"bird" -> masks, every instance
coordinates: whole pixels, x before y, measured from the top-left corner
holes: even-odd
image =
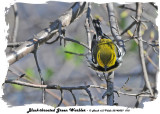
[[[114,67],[116,63],[116,49],[115,45],[111,39],[106,38],[102,38],[98,41],[97,42],[94,38],[92,41],[92,60],[94,64],[98,64],[98,67],[102,67],[98,69],[103,69],[105,72],[110,70],[111,68],[111,72],[113,70],[112,67]]]

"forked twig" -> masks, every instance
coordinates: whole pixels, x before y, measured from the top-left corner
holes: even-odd
[[[152,96],[153,96],[153,92],[151,88],[150,82],[149,81],[147,72],[145,62],[144,55],[143,44],[141,40],[142,40],[141,33],[141,22],[140,21],[142,13],[142,4],[140,3],[136,3],[136,18],[138,21],[138,26],[137,33],[139,39],[141,39],[137,41],[139,41],[139,51],[141,62],[142,67],[144,75],[145,83],[149,90]]]
[[[73,99],[74,99],[75,105],[76,107],[77,103],[76,98],[73,92],[71,91],[73,90],[69,90],[72,95]]]

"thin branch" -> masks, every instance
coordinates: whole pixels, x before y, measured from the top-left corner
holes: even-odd
[[[119,94],[131,96],[138,97],[136,96],[145,97],[154,97],[152,96],[151,96],[149,92],[133,93],[134,94],[130,93],[125,93],[119,90],[115,90],[112,92],[115,92]],[[102,89],[107,90],[107,88],[101,86],[91,85],[90,84],[90,88],[98,88]]]
[[[17,48],[12,52],[8,54],[7,55],[7,61],[8,61],[10,65],[22,58],[33,51],[35,48],[35,43],[37,43],[39,44],[39,47],[41,45],[52,37],[58,30],[60,23],[62,24],[62,27],[65,27],[69,25],[86,11],[86,7],[87,3],[86,2],[80,3],[81,2],[77,2],[75,3],[74,3],[72,7],[64,14],[58,18],[58,19],[51,23],[51,25],[47,28],[46,28],[39,33],[34,36],[23,44]],[[36,38],[36,42],[35,41]]]
[[[37,54],[37,50],[38,44],[34,45],[36,46],[34,51],[33,52],[36,64],[40,78],[41,84],[44,85],[44,79],[43,79],[40,67],[38,63]],[[42,102],[44,105],[45,99],[45,89],[42,89]]]
[[[121,88],[120,89],[120,90],[124,88],[128,82],[130,78],[129,76],[128,78]]]
[[[159,55],[159,51],[156,50],[155,47],[152,47],[154,51],[157,55]]]
[[[16,42],[18,30],[19,22],[18,10],[16,2],[13,6],[14,13],[15,17],[14,28],[13,35],[12,33],[13,38],[12,41],[13,43]]]
[[[62,87],[58,85],[45,85],[33,84],[17,80],[5,80],[5,83],[15,84],[28,87],[37,88],[45,88],[48,93],[52,94],[48,89],[64,90],[67,90],[71,92],[73,90],[84,90],[82,89],[86,90],[86,91],[89,95],[91,93],[87,90],[89,90],[88,88],[98,88],[102,89],[107,90],[107,88],[100,86],[92,85],[80,86],[74,87],[76,86],[72,87]],[[127,93],[122,92],[119,90],[117,91],[118,93],[119,94],[131,96],[135,96],[135,97],[139,96],[144,97],[154,97],[149,94],[151,93],[146,92],[142,92],[137,94]],[[65,104],[68,105],[70,105],[66,102],[65,100]],[[91,99],[93,100],[91,96],[90,99]],[[74,96],[73,98],[75,99]],[[58,99],[60,100],[59,97]],[[53,96],[55,96],[54,94]]]
[[[24,43],[25,42],[15,42],[13,43],[9,43],[8,42],[7,47],[18,47]]]
[[[5,83],[17,84],[23,86],[32,87],[33,88],[37,88],[52,89],[56,89],[61,90],[59,89],[66,90],[74,90],[85,89],[90,87],[90,85],[85,86],[71,87],[62,87],[58,85],[46,85],[34,84],[26,82],[24,82],[19,80],[15,80],[7,79],[9,80],[5,80]]]
[[[89,54],[87,53],[85,54],[81,53],[77,53],[68,51],[64,51],[65,53],[72,54],[79,56],[85,56]]]
[[[91,44],[92,38],[91,40],[91,35],[89,27],[90,27],[90,21],[91,7],[91,3],[88,3],[88,8],[86,16],[85,25],[85,27],[87,35],[87,43],[90,49],[91,49]],[[88,50],[89,52],[91,51],[89,50]]]
[[[62,99],[58,96],[60,95],[57,95],[49,90],[47,89],[45,89],[45,91],[56,99],[58,100]],[[70,102],[66,101],[68,100],[63,99],[62,103],[66,106],[70,106],[71,105]]]
[[[146,52],[145,56],[148,60],[157,70],[158,72],[159,70],[159,68],[153,61]]]
[[[142,67],[144,75],[145,83],[151,94],[153,97],[153,92],[151,88],[150,82],[149,81],[147,72],[145,62],[144,53],[143,46],[143,42],[140,40],[142,40],[141,31],[141,25],[140,21],[142,13],[142,4],[140,3],[136,3],[136,19],[139,21],[138,26],[137,32],[138,38],[139,39],[141,39],[137,41],[139,41],[139,51],[141,62]]]
[[[66,37],[65,36],[64,40],[67,41],[73,42],[83,46],[84,47],[89,50],[91,50],[87,45],[83,43],[73,39]]]
[[[87,88],[85,88],[85,90],[87,93],[90,99],[90,102],[92,106],[93,104],[93,100],[92,95],[89,89]]]
[[[115,41],[116,41],[119,46],[123,56],[122,57],[125,55],[126,50],[125,49],[125,45],[122,39],[120,34],[119,33],[119,29],[116,18],[114,11],[113,3],[108,3],[107,6],[108,13],[110,25],[110,27],[112,35],[113,36]]]
[[[25,73],[22,69],[15,67],[16,69],[17,70],[22,73],[24,74],[21,74],[25,76],[21,77],[26,81],[28,81],[30,83],[35,84],[39,84],[35,82],[33,82],[33,79],[26,74]],[[45,89],[45,91],[56,99],[60,100],[60,97],[54,93],[47,89]],[[70,104],[68,103],[69,102],[64,99],[62,102],[65,106],[70,106]],[[9,71],[18,76],[19,77],[15,80],[19,80],[21,75],[17,74],[17,73],[12,71],[12,70],[9,69]]]
[[[130,10],[135,12],[136,10],[130,7],[128,7],[125,5],[120,5],[119,8],[126,9]]]
[[[156,6],[154,2],[150,2],[150,6],[151,5],[157,10],[158,10],[158,6],[157,5]]]
[[[73,92],[71,91],[73,90],[69,90],[72,95],[73,99],[74,99],[75,105],[76,107],[77,103],[76,98]]]
[[[93,105],[93,100],[92,95],[89,89],[88,89],[90,86],[91,85],[81,86],[74,87],[76,86],[72,87],[62,87],[58,85],[44,85],[34,84],[26,82],[25,82],[18,80],[11,80],[7,79],[9,80],[5,80],[5,83],[15,84],[19,85],[24,86],[35,88],[48,89],[54,89],[62,91],[62,90],[66,90],[70,91],[75,90],[85,90],[87,93],[90,99],[91,105]],[[64,100],[63,99],[61,95],[61,100],[59,101],[62,101],[58,104],[62,104],[60,103]]]
[[[50,42],[47,41],[44,43],[48,44],[52,44],[56,42],[56,40],[57,42],[60,37],[58,36],[56,39]]]
[[[60,89],[61,94],[61,98],[60,101],[56,107],[58,107],[62,104],[63,98],[63,90]]]
[[[136,96],[143,97],[154,97],[149,94],[151,93],[144,92],[136,94],[134,93],[135,94],[130,93],[126,93],[119,91],[117,91],[118,93],[124,95],[138,97]]]
[[[122,35],[132,28],[136,23],[136,21],[132,22],[121,34]]]
[[[140,107],[139,106],[139,105],[143,99],[143,97],[139,96],[135,105],[136,108]]]
[[[14,16],[13,31],[12,29],[11,35],[9,39],[10,44],[11,43],[15,43],[17,38],[18,29],[19,23],[19,18],[18,13],[17,4],[15,3],[12,8],[13,8]],[[11,47],[10,50],[10,51],[14,50],[12,49],[16,47],[16,46],[9,45],[11,46],[7,45],[7,47]]]
[[[122,58],[125,54],[126,50],[125,49],[125,45],[119,33],[119,29],[115,15],[113,4],[114,3],[108,3],[106,6],[108,11],[108,15],[109,19],[111,32],[113,37],[114,37],[114,40],[117,41],[118,47],[119,45],[120,50],[122,53],[122,54],[121,58],[118,59],[122,59]],[[109,105],[113,106],[114,104],[114,92],[113,94],[114,90],[114,72],[110,72],[109,74],[108,72],[108,78],[111,80],[107,81],[107,93],[110,93],[108,94],[107,95],[107,105]]]
[[[109,73],[108,72],[108,77],[106,77],[110,80],[108,81],[107,82],[107,92],[108,90],[107,99],[107,105],[113,106],[114,104],[114,92],[113,94],[114,90],[114,71]]]
[[[156,47],[160,45],[156,43],[149,43],[145,40],[141,39],[138,38],[133,35],[133,36],[129,38],[124,40],[124,42],[127,42],[131,40],[136,39],[143,42],[144,43],[145,43],[150,46],[152,47]]]

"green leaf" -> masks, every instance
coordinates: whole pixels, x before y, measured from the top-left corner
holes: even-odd
[[[75,50],[75,48],[74,43],[67,43],[67,45],[66,45],[64,50],[74,52]],[[74,55],[72,54],[65,53],[65,59],[68,60],[73,59]]]
[[[48,68],[45,70],[45,80],[49,80],[54,73],[52,69]]]
[[[122,18],[126,18],[128,16],[128,12],[126,10],[124,11],[120,14],[121,19]]]
[[[65,48],[65,52],[66,51],[77,53],[84,53],[85,52],[85,48],[82,46],[76,43],[68,43]],[[78,56],[73,54],[65,53],[65,59],[68,60],[73,59],[75,64],[78,65],[79,65],[79,64],[81,61],[83,57],[82,56]]]
[[[19,91],[23,90],[25,88],[23,86],[15,84],[11,84],[13,88],[14,88]]]
[[[128,16],[128,12],[127,11],[123,11],[120,15],[121,18],[120,23],[120,27],[123,29],[125,29],[126,25],[126,17]]]
[[[27,76],[31,77],[35,77],[36,76],[34,70],[31,68],[27,68],[25,72]]]

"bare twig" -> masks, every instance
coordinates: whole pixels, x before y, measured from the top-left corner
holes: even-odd
[[[84,2],[84,3],[83,3],[78,2],[74,3],[72,7],[64,14],[57,19],[56,21],[52,22],[50,26],[47,28],[43,30],[39,33],[37,34],[33,37],[17,48],[12,52],[8,54],[7,55],[7,61],[8,61],[10,65],[17,61],[28,54],[28,53],[32,52],[35,48],[35,43],[38,43],[40,47],[40,45],[41,45],[48,40],[58,31],[59,25],[61,22],[62,26],[63,27],[68,26],[70,24],[82,14],[86,11],[86,4],[88,3]],[[35,42],[34,40],[36,39],[37,41]]]
[[[130,29],[136,24],[136,21],[133,21],[135,22],[131,22],[133,23],[129,25],[121,34],[122,35],[128,31]]]
[[[15,3],[12,8],[13,8],[14,15],[14,19],[13,28],[11,35],[9,39],[9,43],[15,43],[16,42],[18,29],[19,23],[19,18],[18,13],[17,4]],[[17,46],[13,46],[9,45],[11,46],[7,45],[7,47],[11,47],[10,50],[11,52],[13,49],[14,48]]]
[[[151,96],[149,92],[145,92],[135,93],[129,93],[123,92],[119,90],[115,90],[112,92],[117,92],[119,94],[130,96],[139,97],[137,96],[144,97],[150,97],[150,98],[154,96]],[[90,88],[97,88],[107,90],[107,88],[101,86],[91,85],[90,84]]]
[[[114,104],[114,92],[113,94],[114,90],[114,72],[110,72],[112,73],[108,73],[108,77],[109,81],[107,81],[107,92],[108,90],[107,99],[107,105],[109,105],[113,106]]]
[[[12,35],[13,37],[12,41],[13,43],[16,42],[17,35],[18,31],[19,21],[18,10],[16,2],[13,6],[14,13],[15,17],[14,30]]]
[[[124,88],[128,82],[130,78],[129,76],[128,78],[121,88],[120,89],[120,90]]]
[[[16,80],[19,80],[21,76],[23,76],[22,78],[26,81],[33,84],[39,84],[33,81],[33,79],[26,74],[25,73],[22,69],[15,67],[17,71],[18,70],[19,72],[24,73],[22,75],[20,75],[15,72],[14,72],[13,71],[9,69],[9,71],[16,75],[19,77]],[[60,100],[60,97],[57,95],[49,90],[49,89],[45,89],[46,92],[55,98],[57,99]],[[68,103],[68,101],[66,101],[65,99],[62,102],[65,106],[69,106],[70,104]],[[24,76],[23,75],[24,75]]]
[[[84,54],[82,53],[78,53],[67,51],[63,51],[66,53],[75,55],[80,56],[85,56],[89,53]]]
[[[88,46],[91,50],[91,40],[92,42],[89,26],[90,28],[90,19],[91,7],[91,3],[88,3],[88,8],[86,16],[85,25],[85,27],[87,35],[87,40]],[[91,51],[89,50],[88,50],[89,52]]]
[[[24,43],[25,42],[15,42],[13,43],[9,43],[8,42],[7,47],[18,47]]]
[[[90,99],[90,102],[92,106],[93,104],[93,100],[92,95],[90,91],[86,85],[85,90],[87,93]]]
[[[44,85],[44,79],[43,79],[40,67],[38,63],[37,54],[37,50],[38,44],[34,45],[36,46],[34,51],[33,52],[36,64],[40,78],[41,84]],[[46,102],[45,101],[45,89],[42,89],[42,103]]]
[[[112,35],[113,36],[115,41],[116,41],[120,48],[120,50],[122,53],[122,58],[125,54],[126,50],[125,49],[125,45],[119,33],[119,29],[115,15],[113,5],[113,3],[108,3],[107,6],[108,13],[110,25],[110,27]]]
[[[119,29],[115,15],[114,10],[113,3],[109,3],[105,6],[107,6],[108,13],[110,25],[110,27],[112,35],[113,36],[115,41],[117,41],[118,46],[119,44],[120,50],[122,53],[122,55],[120,59],[122,59],[123,55],[124,57],[125,51],[125,46],[123,40],[120,39],[122,39],[119,33]],[[108,75],[108,76],[110,79],[111,80],[107,81],[107,105],[109,105],[113,106],[114,104],[114,92],[113,94],[114,90],[114,82],[113,84],[114,80],[114,72],[110,72]]]
[[[139,51],[141,62],[142,67],[144,75],[145,83],[151,94],[153,97],[153,92],[151,88],[150,82],[149,81],[147,72],[145,62],[144,56],[143,43],[141,40],[142,40],[141,31],[141,22],[140,21],[142,13],[142,4],[140,3],[136,3],[136,19],[137,19],[139,23],[138,24],[137,35],[140,40],[139,41]]]
[[[83,46],[84,47],[89,50],[91,49],[85,44],[76,40],[66,37],[65,36],[64,40],[67,41],[73,42]]]
[[[153,97],[149,94],[151,93],[144,92],[135,94],[134,92],[134,94],[130,93],[126,93],[119,91],[117,91],[118,93],[124,95],[138,97],[136,96],[143,97]]]
[[[60,101],[57,106],[58,108],[62,103],[64,94],[63,96],[63,91],[64,90],[60,89],[61,94],[61,98]]]
[[[19,85],[24,86],[35,88],[48,89],[53,89],[60,90],[62,93],[62,90],[66,90],[70,91],[75,90],[85,90],[87,93],[90,99],[91,105],[93,105],[93,102],[92,104],[93,100],[92,95],[89,89],[88,89],[90,86],[91,85],[81,86],[74,87],[76,86],[72,87],[62,87],[58,85],[42,85],[34,84],[26,82],[25,82],[18,80],[5,80],[5,83],[15,84]],[[61,98],[60,102],[61,104],[63,100],[62,96],[63,97],[61,94]],[[60,105],[59,103],[58,107]]]
[[[48,44],[52,44],[56,42],[56,40],[57,42],[60,37],[58,36],[56,39],[50,42],[47,41],[44,43]]]
[[[142,39],[140,39],[136,37],[133,35],[133,36],[129,38],[124,40],[124,42],[125,42],[135,39],[143,42],[144,43],[145,43],[153,48],[154,47],[156,47],[160,45],[156,43],[157,44],[153,43],[150,43]],[[137,42],[137,44],[138,44],[138,43]]]
[[[158,6],[157,5],[156,6],[154,2],[150,2],[151,5],[157,10],[158,10]]]
[[[119,8],[126,9],[130,10],[135,12],[136,10],[130,7],[128,7],[125,5],[120,5]]]
[[[76,98],[73,92],[71,91],[73,90],[69,90],[72,95],[72,96],[74,100],[76,106],[77,104]]]
[[[139,105],[143,99],[143,97],[139,96],[135,105],[136,108],[140,107],[139,106]]]
[[[148,60],[157,70],[158,72],[159,70],[159,68],[153,61],[146,52],[145,56]]]

